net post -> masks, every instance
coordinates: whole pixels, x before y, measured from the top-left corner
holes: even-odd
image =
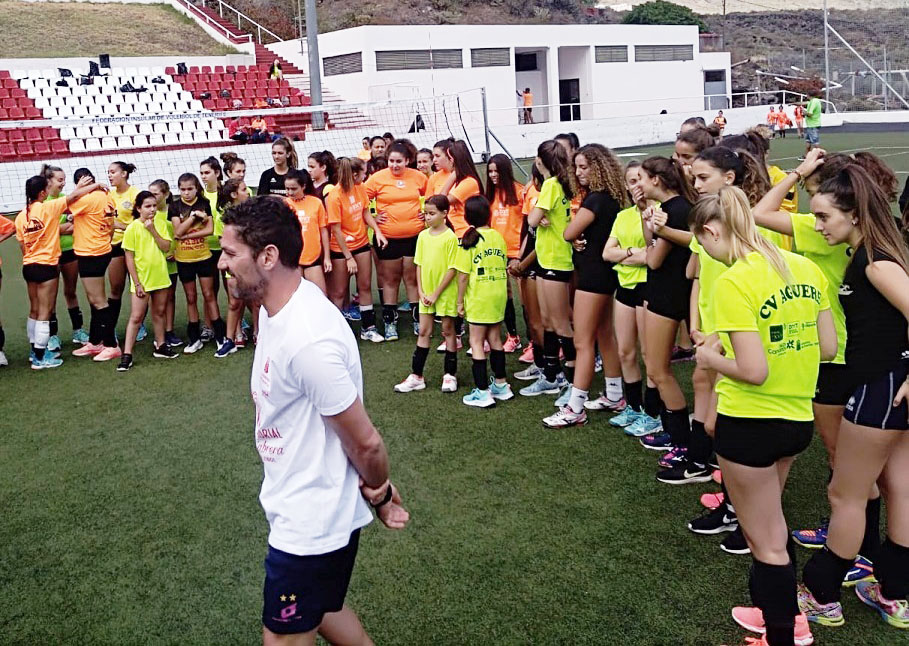
[[[482,112],[485,143],[485,148],[483,154],[483,161],[486,162],[490,157],[490,133],[488,119],[486,88],[484,87],[479,90],[481,90]]]
[[[306,0],[305,5],[307,44],[309,62],[310,82],[310,94],[313,106],[321,106],[323,102],[321,82],[320,63],[318,44],[318,21],[315,0]],[[314,130],[324,130],[324,114],[321,110],[312,114],[312,126]]]

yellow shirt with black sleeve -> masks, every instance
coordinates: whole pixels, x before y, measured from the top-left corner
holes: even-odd
[[[470,324],[500,324],[504,319],[507,296],[507,246],[501,234],[489,227],[478,228],[481,238],[476,246],[466,249],[459,246],[455,255],[453,266],[457,271],[468,275],[468,283],[464,298],[465,318]]]
[[[646,242],[644,237],[641,216],[637,206],[633,206],[620,211],[617,215],[610,233],[610,237],[615,238],[621,248],[646,248]],[[634,288],[637,284],[645,282],[647,277],[647,265],[628,265],[620,263],[614,263],[613,268],[617,275],[620,286],[627,289]]]
[[[213,234],[206,238],[206,243],[209,249],[213,251],[221,250],[220,237],[223,233],[223,225],[221,218],[223,214],[221,210],[217,208],[218,198],[218,191],[211,192],[203,190],[203,195],[209,202],[213,218],[214,230]]]
[[[421,283],[424,294],[430,294],[435,291],[446,274],[455,264],[459,246],[457,237],[451,229],[445,228],[441,234],[433,234],[431,230],[427,229],[420,233],[417,241],[414,262],[420,272]],[[457,280],[453,279],[432,306],[427,306],[420,302],[418,313],[457,317]]]
[[[836,356],[830,363],[845,365],[845,352],[847,337],[845,315],[839,299],[839,289],[851,260],[853,251],[847,244],[843,243],[834,246],[828,245],[824,236],[815,230],[816,217],[812,214],[794,214],[790,216],[797,253],[809,259],[819,267],[827,280],[827,294],[837,334],[838,347]]]
[[[566,197],[563,187],[555,177],[549,177],[543,183],[535,206],[545,211],[549,226],[538,226],[536,232],[536,248],[538,264],[545,269],[561,271],[573,271],[572,244],[564,240],[564,232],[569,222],[571,203]]]
[[[116,220],[127,227],[134,221],[133,210],[136,197],[140,191],[139,187],[130,185],[125,192],[120,192],[112,188],[109,193],[116,207]],[[121,243],[123,239],[125,229],[114,228],[111,244],[115,245]]]
[[[200,262],[211,258],[212,254],[204,238],[188,238],[176,240],[175,254],[175,261],[185,263]],[[198,210],[211,217],[211,211],[208,200],[203,197],[198,197],[191,203],[186,203],[182,198],[172,201],[168,208],[168,217],[171,221],[175,219],[184,220],[190,217],[191,213]],[[197,221],[187,233],[197,232],[205,228],[205,223]]]
[[[806,258],[781,250],[792,277],[788,285],[761,254],[753,252],[736,262],[717,279],[715,287],[715,325],[728,358],[735,358],[729,335],[734,332],[751,331],[759,333],[769,369],[763,385],[753,385],[723,376],[716,385],[718,396],[717,412],[727,416],[743,418],[777,418],[795,421],[813,421],[812,399],[815,391],[820,359],[817,319],[820,311],[830,309],[827,280],[819,267]]]

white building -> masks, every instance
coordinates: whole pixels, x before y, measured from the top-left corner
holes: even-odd
[[[691,112],[728,107],[730,98],[730,57],[728,53],[700,53],[697,26],[591,25],[435,25],[431,26],[366,26],[320,34],[319,39],[323,83],[349,103],[434,96],[486,88],[490,125],[514,125],[520,117],[522,101],[516,94],[529,87],[533,95],[535,122],[573,121],[650,114]],[[299,40],[269,46],[274,51],[306,67]],[[480,107],[473,104],[462,109],[475,111]]]

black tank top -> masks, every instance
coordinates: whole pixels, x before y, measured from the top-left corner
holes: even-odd
[[[862,246],[856,250],[846,272],[839,290],[839,298],[844,310],[846,321],[847,341],[845,353],[847,368],[857,384],[868,383],[890,372],[909,348],[906,318],[875,288],[866,275],[866,269],[869,263],[866,248]],[[890,256],[875,250],[874,261],[893,260]]]
[[[613,264],[603,261],[602,254],[620,208],[615,199],[604,191],[590,192],[582,202],[581,208],[585,208],[594,213],[595,218],[582,234],[587,243],[583,251],[573,250],[573,263],[576,271],[584,272],[597,272],[611,268]]]

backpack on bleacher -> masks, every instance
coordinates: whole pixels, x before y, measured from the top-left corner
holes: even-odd
[[[68,77],[73,77],[73,73],[70,69],[62,68],[58,68],[61,77],[67,78]]]
[[[160,76],[155,76],[151,81],[152,83],[157,84],[162,84],[166,83],[166,82],[164,78]]]
[[[59,87],[69,87],[69,86],[68,82],[64,79],[62,78],[57,81],[56,81],[55,85]]]
[[[181,62],[177,63],[176,67],[177,71],[177,75],[184,75],[188,74],[188,69],[185,63]]]

